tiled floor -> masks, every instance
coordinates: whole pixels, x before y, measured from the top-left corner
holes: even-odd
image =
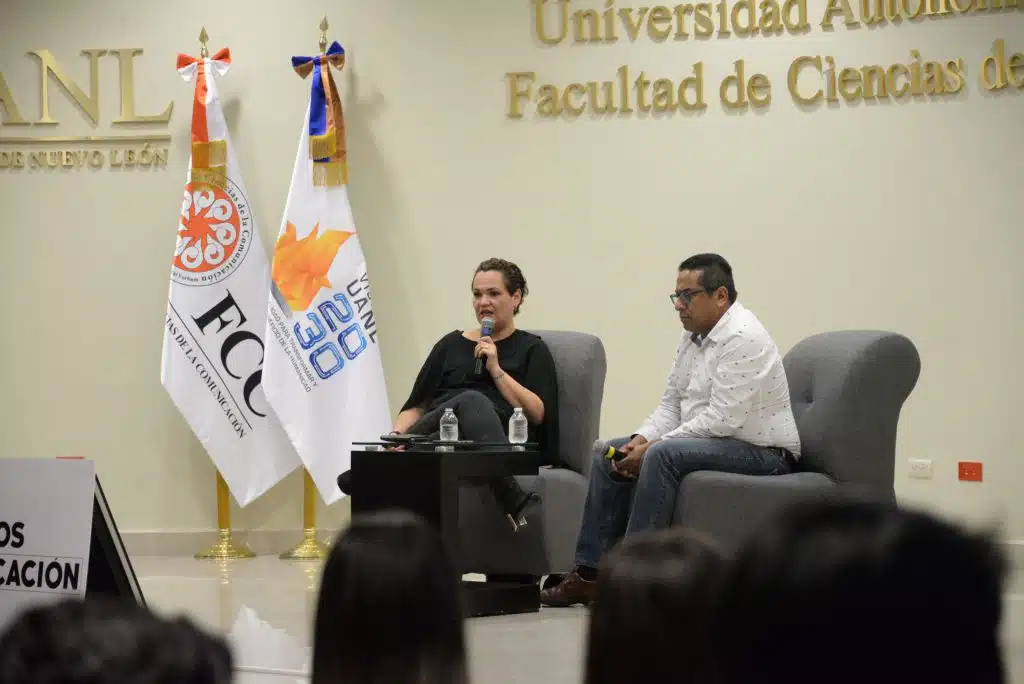
[[[280,561],[270,555],[225,564],[197,561],[189,558],[137,557],[132,560],[150,608],[165,614],[185,613],[205,627],[227,635],[234,647],[238,673],[235,684],[292,684],[306,682],[311,652],[310,632],[315,612],[319,564]],[[480,618],[469,621],[467,635],[471,661],[471,676],[474,684],[579,683],[587,611],[573,608],[516,616]]]
[[[132,559],[150,607],[162,613],[185,613],[210,629],[227,635],[234,646],[239,684],[306,684],[310,654],[310,630],[315,610],[318,564],[288,563],[271,556],[222,564],[182,558],[140,557]],[[471,662],[471,673],[473,684],[579,684],[586,625],[585,609],[542,610],[539,614],[470,619],[467,630]],[[1015,577],[1007,598],[1004,634],[1011,682],[1024,683],[1024,577]]]

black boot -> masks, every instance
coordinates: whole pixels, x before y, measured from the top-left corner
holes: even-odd
[[[535,492],[528,492],[522,488],[514,478],[510,476],[490,479],[488,483],[495,497],[513,528],[516,532],[528,524],[526,516],[529,510],[541,502],[541,497]]]

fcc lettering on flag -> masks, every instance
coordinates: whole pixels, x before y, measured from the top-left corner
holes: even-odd
[[[226,48],[212,57],[179,56],[178,69],[184,80],[195,83],[191,139],[191,155],[178,224],[165,319],[161,381],[175,404],[223,477],[241,507],[256,499],[301,464],[264,395],[263,377],[265,360],[266,302],[269,295],[269,265],[246,194],[245,186],[223,114],[214,75],[226,75],[231,57]]]

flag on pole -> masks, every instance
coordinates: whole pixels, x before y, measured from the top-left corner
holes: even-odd
[[[341,102],[330,69],[344,66],[344,49],[336,42],[317,57],[294,57],[292,66],[303,79],[312,75],[312,91],[302,130],[284,217],[274,250],[266,337],[267,351],[265,383],[267,396],[326,504],[336,502],[342,495],[336,484],[337,475],[349,469],[352,442],[374,440],[390,429],[390,416],[367,269],[348,199],[345,132]]]
[[[211,57],[179,55],[177,69],[187,83],[195,80],[190,157],[172,265],[162,353],[161,382],[224,478],[239,506],[248,505],[301,464],[264,395],[262,377],[265,353],[266,308],[270,279],[269,267],[223,115],[214,75],[225,75],[231,64],[227,48]]]

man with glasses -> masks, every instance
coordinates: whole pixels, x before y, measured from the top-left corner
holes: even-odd
[[[800,441],[792,412],[787,379],[778,348],[757,317],[738,302],[731,266],[718,254],[699,254],[684,260],[678,268],[675,292],[668,296],[684,328],[659,406],[631,437],[596,443],[582,526],[576,552],[576,568],[562,582],[541,592],[544,606],[568,606],[592,601],[600,558],[623,536],[647,529],[670,526],[683,476],[701,470],[768,476],[791,473],[800,454]],[[604,457],[609,445],[627,454],[617,463]]]

